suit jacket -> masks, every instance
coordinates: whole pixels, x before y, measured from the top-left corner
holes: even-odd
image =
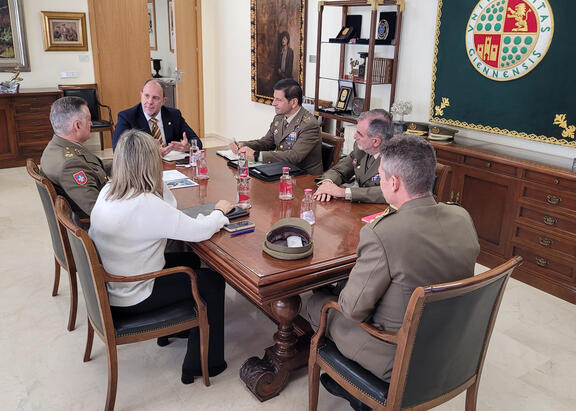
[[[189,141],[196,139],[199,148],[202,148],[202,144],[196,133],[189,127],[178,109],[162,106],[161,110],[162,122],[167,145],[172,141],[178,141],[182,140],[183,132],[185,132]],[[145,132],[151,134],[151,130],[140,103],[119,113],[112,140],[114,149],[118,141],[123,132],[129,129],[137,129]]]
[[[275,116],[266,135],[258,140],[253,140],[244,142],[245,145],[257,151],[261,151],[260,156],[261,161],[266,163],[279,162],[283,161],[291,163],[305,170],[312,175],[319,175],[323,172],[322,164],[322,160],[320,128],[317,119],[309,112],[302,107],[285,129],[284,124],[285,115],[279,115]]]
[[[380,188],[380,181],[378,171],[380,161],[376,160],[367,168],[367,161],[370,156],[359,148],[355,142],[353,151],[348,155],[344,157],[333,167],[324,173],[317,181],[328,179],[338,185],[346,183],[351,183],[355,180],[359,187],[351,187],[351,201],[369,203],[386,203]]]
[[[111,168],[112,162],[102,160],[87,150],[81,145],[54,135],[42,154],[40,165],[43,173],[55,186],[57,192],[67,198],[73,210],[81,216],[90,216],[92,209],[103,186],[107,183]]]
[[[357,252],[358,258],[347,283],[339,295],[338,302],[344,314],[335,312],[329,316],[328,334],[342,353],[379,377],[389,381],[395,354],[395,345],[376,339],[360,328],[356,322],[367,321],[386,331],[395,332],[400,328],[411,295],[415,287],[453,281],[472,276],[479,251],[479,245],[474,225],[467,211],[458,206],[435,202],[434,197],[424,197],[407,202],[400,208],[362,228]],[[309,302],[308,311],[313,324],[318,321],[321,305],[330,297],[317,293]]]

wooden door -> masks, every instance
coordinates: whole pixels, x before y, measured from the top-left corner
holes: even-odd
[[[12,99],[11,97],[0,96],[0,160],[4,160],[16,158],[18,156],[18,152],[16,138],[16,133],[14,123],[14,111],[11,103]]]
[[[203,83],[201,39],[201,0],[174,0],[173,7],[176,44],[175,49],[177,74],[176,97],[176,105],[181,111],[188,124],[200,137],[204,137]]]
[[[116,123],[118,112],[137,104],[140,100],[139,93],[144,82],[151,77],[150,60],[150,49],[147,22],[147,0],[88,0],[92,49],[95,73],[95,78],[99,88],[99,98],[102,103],[111,106],[113,119]],[[111,137],[110,133],[104,133],[104,147],[111,147]]]

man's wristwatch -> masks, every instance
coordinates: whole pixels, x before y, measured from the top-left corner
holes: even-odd
[[[257,162],[259,161],[260,153],[260,151],[254,151],[254,161]]]

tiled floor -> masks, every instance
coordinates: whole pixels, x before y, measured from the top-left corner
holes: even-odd
[[[69,291],[67,277],[63,272],[59,296],[50,297],[53,275],[53,255],[46,222],[35,187],[23,168],[0,169],[0,386],[1,410],[98,410],[103,408],[106,395],[107,363],[103,345],[96,336],[91,362],[82,363],[86,329],[86,314],[81,296],[76,331],[66,332]],[[483,411],[576,410],[576,307],[512,279],[508,285],[485,364],[477,408]],[[181,385],[179,371],[185,348],[184,341],[179,340],[164,348],[158,347],[154,341],[119,347],[119,380],[116,410],[305,410],[307,406],[307,370],[297,372],[281,395],[265,403],[260,403],[245,387],[238,377],[238,371],[244,360],[253,355],[261,355],[265,347],[271,343],[275,326],[240,295],[227,288],[226,351],[229,368],[221,375],[211,379],[212,386],[204,387],[200,381],[188,386]],[[319,409],[335,411],[350,409],[347,403],[331,396],[321,389]],[[460,396],[437,409],[444,410],[464,410],[464,396]],[[218,139],[211,139],[206,146],[220,145]]]

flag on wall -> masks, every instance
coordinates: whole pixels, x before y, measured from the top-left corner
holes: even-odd
[[[572,21],[576,13],[576,2],[568,0],[439,0],[430,113],[430,121],[550,143],[576,147],[576,82],[572,66],[576,60],[573,43],[574,34]]]

